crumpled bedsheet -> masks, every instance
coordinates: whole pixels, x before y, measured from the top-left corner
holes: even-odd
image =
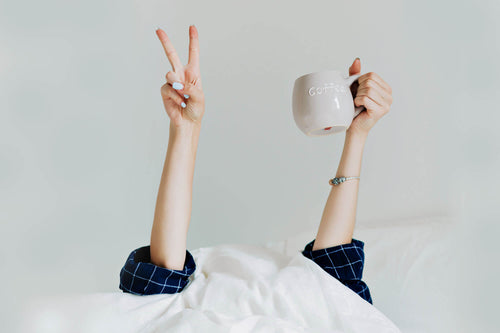
[[[324,271],[321,267],[297,251],[294,255],[287,255],[266,247],[241,244],[223,244],[218,246],[199,248],[191,251],[198,267],[182,293],[140,296],[118,292],[59,296],[37,301],[30,305],[37,310],[25,327],[26,332],[138,332],[337,332],[400,332],[393,322],[376,308],[376,299],[372,305]]]

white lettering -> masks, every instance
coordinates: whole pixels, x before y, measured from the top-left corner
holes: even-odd
[[[334,92],[340,93],[344,93],[348,92],[348,90],[346,86],[341,84],[330,83],[326,83],[325,82],[324,87],[313,87],[309,88],[308,93],[310,96],[314,96],[318,95],[336,93]]]

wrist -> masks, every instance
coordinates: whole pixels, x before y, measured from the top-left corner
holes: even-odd
[[[175,136],[187,136],[189,137],[195,134],[201,130],[201,122],[194,122],[190,121],[180,125],[176,125],[172,122],[170,122],[170,133],[174,135]]]
[[[356,131],[351,131],[347,130],[345,136],[345,141],[353,141],[365,144],[363,143],[366,141],[368,134],[368,132]]]
[[[177,126],[171,123],[170,125],[169,140],[169,145],[185,145],[190,146],[193,151],[196,151],[199,139],[201,128],[201,123],[189,123],[179,126]]]
[[[341,159],[337,170],[336,177],[346,176],[344,177],[353,176],[359,176],[361,168],[362,157],[367,135],[363,134],[363,132],[351,132],[346,133]]]

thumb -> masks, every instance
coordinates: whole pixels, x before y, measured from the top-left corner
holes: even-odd
[[[356,58],[351,66],[350,65],[349,72],[349,76],[353,75],[358,74],[361,72],[361,65],[359,57],[357,58]]]

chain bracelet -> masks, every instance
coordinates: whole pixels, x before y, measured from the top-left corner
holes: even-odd
[[[354,179],[360,179],[360,177],[353,176],[351,177],[336,177],[329,180],[329,184],[332,185],[338,185],[346,181]]]

